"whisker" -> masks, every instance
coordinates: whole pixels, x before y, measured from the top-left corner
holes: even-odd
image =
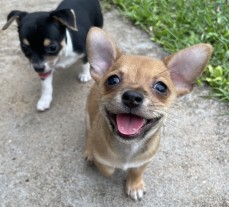
[[[174,128],[178,129],[179,131],[180,132],[186,136],[187,136],[187,133],[185,129],[180,127],[175,124],[173,123],[175,122],[170,122],[173,120],[169,121],[171,120],[166,120],[163,124],[163,131],[164,135],[166,132],[165,131],[166,127],[169,127],[166,125],[172,126]]]

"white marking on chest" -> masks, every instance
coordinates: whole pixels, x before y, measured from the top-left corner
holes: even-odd
[[[66,34],[67,42],[61,52],[60,52],[58,60],[55,67],[58,68],[67,68],[74,64],[75,63],[85,55],[83,53],[79,54],[75,52],[74,53],[72,40],[70,34],[67,29],[66,31]]]
[[[132,145],[128,145],[120,150],[119,154],[118,155],[119,158],[112,158],[110,159],[106,157],[103,157],[96,153],[95,157],[97,161],[105,165],[113,167],[118,168],[125,170],[127,170],[130,168],[134,168],[139,167],[148,162],[153,158],[149,158],[144,160],[135,160],[133,159],[135,155],[139,153],[139,150],[143,149],[141,148],[143,147],[136,144],[130,144]]]

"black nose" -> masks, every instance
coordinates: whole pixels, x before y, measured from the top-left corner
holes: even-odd
[[[38,63],[35,64],[34,62],[33,66],[36,72],[40,73],[44,72],[45,68],[45,65],[41,63],[37,64]]]
[[[134,91],[128,90],[130,91],[126,91],[122,96],[122,101],[124,105],[130,107],[128,108],[132,108],[140,106],[143,102],[144,99],[143,94],[136,91]]]

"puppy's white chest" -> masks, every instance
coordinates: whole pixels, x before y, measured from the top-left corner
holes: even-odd
[[[141,150],[141,146],[137,145],[130,145],[130,146],[123,149],[121,162],[119,164],[119,168],[120,168],[124,170],[126,170],[130,168],[135,168],[140,166],[144,164],[145,163],[141,160],[140,162],[140,160],[136,160],[134,159],[135,155],[139,153],[139,150]]]
[[[83,54],[78,54],[74,52],[70,53],[66,55],[61,55],[58,60],[56,64],[56,68],[63,68],[63,69],[67,68],[76,63],[79,59],[83,57]]]
[[[67,43],[62,50],[59,55],[59,56],[58,60],[56,64],[56,68],[67,68],[74,64],[85,55],[83,53],[79,54],[75,52],[74,52],[73,48],[73,44],[71,38],[71,37],[68,31],[66,30]]]

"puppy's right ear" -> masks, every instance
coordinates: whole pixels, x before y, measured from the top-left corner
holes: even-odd
[[[95,81],[99,81],[106,71],[108,71],[110,67],[111,67],[115,60],[121,56],[121,52],[119,50],[116,46],[114,41],[108,36],[106,32],[101,29],[96,27],[92,27],[89,31],[89,32],[87,36],[86,46],[87,48],[88,58],[90,65],[91,69],[90,70],[92,76]]]
[[[76,18],[74,10],[70,9],[63,9],[61,10],[57,10],[53,11],[50,13],[50,17],[54,18],[55,19],[60,23],[70,29],[74,31],[78,31],[77,30]]]
[[[2,30],[6,30],[15,19],[18,25],[22,17],[23,18],[27,13],[28,12],[17,11],[19,10],[14,10],[10,12],[7,17],[7,21],[5,25],[3,26]]]

